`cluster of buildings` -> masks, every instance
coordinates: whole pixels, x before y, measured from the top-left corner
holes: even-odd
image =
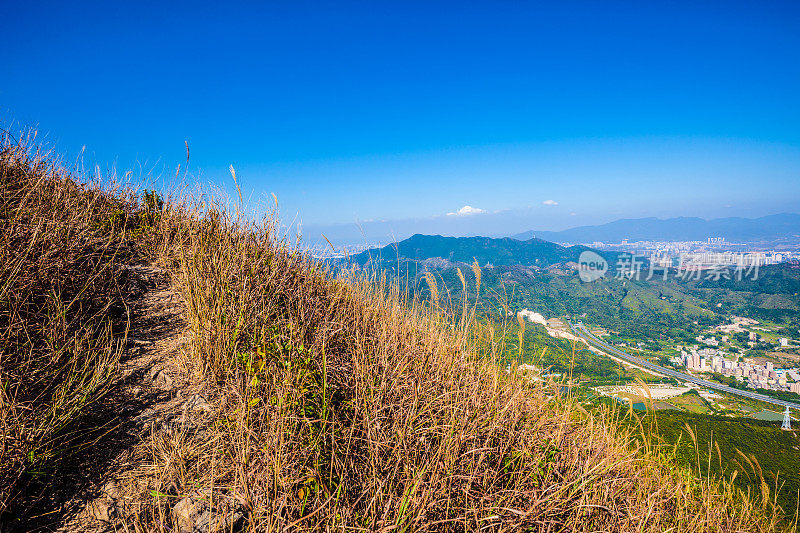
[[[371,244],[358,244],[337,246],[335,249],[329,242],[323,242],[299,248],[304,252],[308,253],[310,256],[320,260],[333,259],[341,259],[356,255],[368,249],[384,247],[383,243]]]
[[[658,249],[643,255],[649,262],[658,267],[677,268],[681,270],[706,270],[719,267],[742,268],[750,269],[780,263],[791,259],[790,254],[782,252],[732,252],[728,251],[724,252],[705,251],[699,252],[681,252],[677,253]]]
[[[704,251],[706,252],[684,253],[680,254],[677,258],[677,268],[712,268],[716,266],[747,267],[757,267],[780,263],[784,261],[785,254],[773,251],[769,252],[720,252]]]
[[[716,267],[753,268],[799,259],[800,252],[792,251],[758,250],[747,249],[746,245],[727,243],[723,237],[712,237],[704,241],[683,241],[679,242],[657,241],[624,241],[615,244],[599,242],[591,243],[592,248],[622,250],[641,256],[654,266],[693,270],[703,270]]]
[[[739,381],[746,382],[749,388],[787,391],[800,394],[800,371],[796,369],[786,369],[774,368],[772,361],[761,365],[727,358],[728,353],[709,347],[700,348],[692,347],[687,351],[682,349],[679,356],[673,358],[674,363],[683,365],[689,370],[700,372],[713,372],[735,377]],[[714,337],[705,340],[706,344],[714,345]]]

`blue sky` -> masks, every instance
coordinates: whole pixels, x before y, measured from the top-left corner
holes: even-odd
[[[5,50],[0,78],[0,118],[40,129],[40,135],[68,157],[75,157],[85,145],[87,162],[143,174],[171,175],[185,157],[184,140],[191,148],[191,173],[202,181],[231,191],[230,164],[235,168],[251,207],[256,211],[278,196],[283,220],[326,231],[332,226],[374,220],[405,221],[397,227],[454,233],[514,233],[528,229],[556,229],[632,216],[755,216],[800,209],[800,6],[797,2],[633,2],[339,3],[199,4],[123,2],[43,5],[18,2],[5,6],[0,23]],[[450,215],[467,205],[487,213],[469,216]]]

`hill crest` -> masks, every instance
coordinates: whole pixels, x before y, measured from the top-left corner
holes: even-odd
[[[536,238],[522,241],[508,237],[500,238],[482,237],[448,237],[444,236],[415,234],[408,239],[379,248],[368,250],[352,257],[352,261],[362,265],[377,261],[390,261],[400,259],[419,261],[440,258],[452,262],[471,263],[477,260],[480,265],[491,265],[506,266],[523,264],[531,266],[546,267],[557,263],[577,262],[581,252],[590,249],[584,246],[575,246],[565,247],[555,243]]]

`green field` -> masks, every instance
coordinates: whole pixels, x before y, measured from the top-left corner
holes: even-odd
[[[675,448],[677,458],[680,462],[704,473],[710,471],[715,474],[730,477],[737,471],[735,482],[744,491],[760,485],[762,474],[772,496],[777,495],[777,501],[788,515],[793,515],[797,507],[800,488],[800,436],[797,431],[782,431],[778,422],[695,414],[669,410],[664,410],[642,416],[645,427],[661,437],[664,443]]]

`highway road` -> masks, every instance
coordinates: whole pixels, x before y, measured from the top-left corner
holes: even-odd
[[[591,345],[638,366],[684,381],[712,389],[781,406],[800,410],[800,404],[774,398],[762,394],[734,388],[712,382],[657,365],[643,359],[628,354],[608,344],[591,334],[581,323],[575,324],[570,322],[570,326],[574,332],[585,340]]]

